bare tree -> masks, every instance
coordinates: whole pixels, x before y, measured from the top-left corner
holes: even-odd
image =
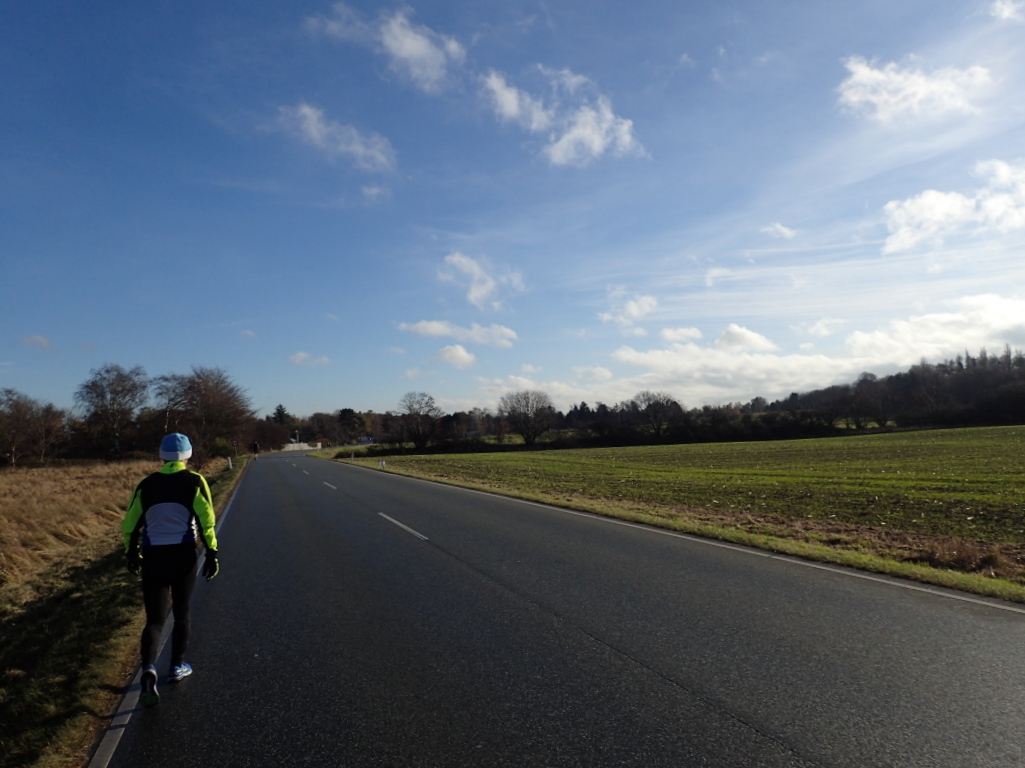
[[[400,399],[401,419],[405,435],[414,445],[416,449],[421,450],[426,447],[434,431],[436,422],[443,414],[430,394],[423,392],[408,392]]]
[[[153,379],[154,396],[164,414],[163,430],[165,434],[177,428],[176,423],[185,410],[188,398],[188,377],[181,374],[166,374]]]
[[[673,421],[682,415],[682,408],[676,399],[669,393],[662,391],[654,392],[645,390],[637,394],[634,399],[640,409],[642,418],[645,424],[651,431],[655,439],[662,439],[668,431]]]
[[[92,370],[90,378],[81,385],[75,394],[75,400],[86,410],[86,420],[96,426],[103,435],[112,441],[115,454],[121,454],[121,440],[123,431],[134,419],[137,409],[145,402],[150,384],[141,365],[127,370],[118,365],[108,363],[98,369]]]
[[[185,410],[182,415],[182,425],[187,428],[194,443],[198,445],[201,452],[197,463],[201,463],[205,455],[212,455],[218,451],[227,451],[232,439],[240,435],[246,422],[252,418],[253,412],[249,397],[242,388],[237,385],[223,368],[205,368],[201,366],[193,366],[192,373],[185,378]]]
[[[499,414],[507,420],[511,431],[520,434],[527,446],[533,446],[538,438],[550,429],[555,417],[555,410],[548,393],[536,390],[523,390],[502,395],[498,408]]]
[[[475,432],[478,437],[489,434],[491,423],[494,417],[486,408],[476,407],[470,411],[469,415],[471,422],[471,429]]]
[[[0,455],[4,456],[12,466],[17,466],[19,460],[30,450],[32,439],[32,421],[34,401],[17,391],[9,388],[0,390]]]
[[[232,381],[227,372],[220,368],[211,368],[194,366],[190,375],[169,375],[158,378],[157,391],[166,414],[166,431],[177,430],[188,435],[194,444],[196,465],[201,465],[205,458],[218,452],[226,452],[231,440],[240,437],[244,427],[253,415],[250,400],[241,387]]]
[[[13,467],[31,452],[37,455],[40,461],[45,461],[50,450],[68,438],[68,413],[48,403],[44,404],[10,388],[0,390],[0,456],[5,457]]]
[[[36,403],[34,409],[31,434],[33,447],[41,462],[46,461],[47,454],[69,438],[69,413],[51,404],[42,404]]]

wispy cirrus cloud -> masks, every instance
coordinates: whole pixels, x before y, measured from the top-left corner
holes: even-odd
[[[372,172],[383,172],[393,170],[396,164],[396,152],[386,138],[375,133],[364,134],[352,126],[334,122],[325,117],[323,110],[306,103],[301,103],[293,107],[280,107],[279,112],[279,126],[320,151],[331,159],[346,158],[361,170]]]
[[[468,328],[462,327],[447,321],[421,321],[416,323],[402,323],[398,325],[399,330],[430,337],[450,337],[459,342],[474,343],[502,348],[511,348],[518,337],[515,331],[502,325],[494,324],[484,326],[474,323]]]
[[[761,232],[775,238],[782,239],[792,239],[797,235],[796,231],[777,222],[762,228]]]
[[[992,77],[987,67],[975,66],[964,69],[949,67],[927,73],[918,68],[906,66],[893,62],[880,66],[859,56],[852,56],[843,63],[850,74],[838,88],[840,106],[856,114],[866,114],[881,123],[890,123],[903,118],[934,119],[953,114],[977,111],[977,100],[992,82]]]
[[[320,366],[330,363],[328,356],[319,356],[315,357],[309,353],[301,351],[292,355],[287,359],[295,365],[305,365]]]
[[[32,334],[34,335],[25,336],[22,340],[23,346],[32,347],[45,351],[50,351],[53,345],[48,337],[38,334]]]
[[[599,382],[608,381],[613,378],[612,372],[607,368],[603,366],[592,366],[588,367],[576,367],[573,369],[577,376],[582,380],[592,382]]]

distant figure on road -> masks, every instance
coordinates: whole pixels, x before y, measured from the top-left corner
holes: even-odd
[[[259,442],[254,441],[251,446],[254,460],[258,458],[259,448]]]
[[[187,469],[186,463],[192,455],[192,445],[185,435],[174,433],[166,436],[161,443],[159,455],[165,463],[161,469],[143,479],[134,490],[122,523],[122,533],[129,571],[140,574],[147,621],[141,636],[142,675],[140,701],[145,707],[158,704],[156,660],[169,602],[173,610],[172,653],[168,682],[176,682],[193,673],[191,666],[184,661],[190,630],[190,598],[195,584],[200,542],[205,546],[206,555],[202,571],[207,581],[216,576],[219,570],[214,509],[208,483],[202,475]]]

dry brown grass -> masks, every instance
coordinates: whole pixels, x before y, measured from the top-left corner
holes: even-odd
[[[120,522],[132,491],[141,478],[162,466],[160,461],[132,461],[120,463],[80,463],[51,467],[23,469],[6,469],[0,472],[0,588],[25,582],[69,554],[71,550],[85,543],[102,541],[114,547],[120,539]],[[217,474],[224,459],[211,462],[202,469],[205,475]]]
[[[132,489],[141,478],[160,467],[159,460],[118,463],[65,464],[59,467],[0,471],[0,564],[4,568],[0,593],[0,764],[14,768],[52,768],[82,764],[96,731],[109,722],[108,714],[136,663],[142,618],[139,583],[126,572],[121,547],[120,523]],[[226,459],[207,463],[201,470],[211,483],[215,504],[220,510],[241,474],[242,464],[228,472]]]

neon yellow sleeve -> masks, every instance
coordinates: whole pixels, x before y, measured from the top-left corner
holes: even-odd
[[[193,503],[193,508],[200,525],[202,538],[207,549],[216,551],[218,547],[215,529],[215,514],[210,490],[205,477],[195,472],[200,481]]]
[[[124,547],[126,554],[130,551],[133,534],[143,513],[141,495],[139,486],[137,486],[133,492],[121,526]]]

